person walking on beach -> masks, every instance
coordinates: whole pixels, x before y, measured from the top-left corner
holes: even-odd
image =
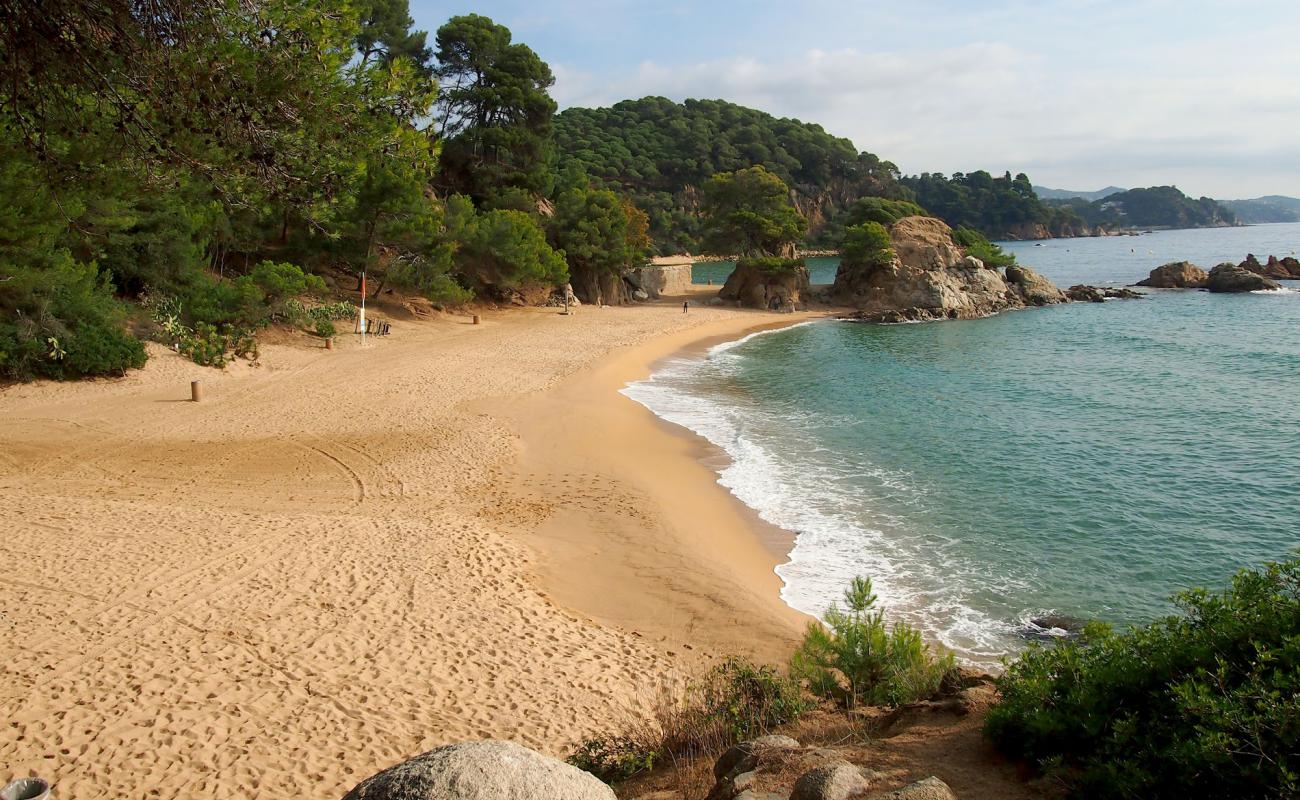
[[[684,301],[683,304],[683,313],[687,315],[689,308],[689,301]]]

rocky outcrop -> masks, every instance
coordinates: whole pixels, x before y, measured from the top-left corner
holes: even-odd
[[[573,292],[583,303],[594,305],[622,305],[631,302],[633,287],[620,275],[608,273],[593,273],[585,271],[580,273],[576,272],[571,276]]]
[[[891,784],[887,775],[848,761],[844,750],[834,747],[803,747],[796,741],[786,736],[767,736],[736,745],[725,752],[714,765],[715,784],[707,796],[708,800],[884,800],[956,800],[956,796],[943,781],[933,777],[890,791],[881,791]],[[991,694],[990,676],[973,673],[961,673],[957,684],[971,683],[961,693],[983,690]],[[931,713],[912,704],[896,711],[901,714]],[[935,705],[933,711],[943,712],[951,709]],[[662,794],[643,795],[643,800]]]
[[[1264,290],[1274,290],[1282,288],[1276,281],[1253,272],[1240,265],[1229,263],[1224,263],[1217,266],[1211,270],[1206,281],[1206,288],[1215,293],[1237,293]]]
[[[749,261],[741,260],[717,295],[724,301],[738,301],[741,305],[752,308],[771,309],[789,308],[804,301],[811,288],[809,271],[803,264],[775,269],[767,268],[762,260]]]
[[[593,776],[568,764],[510,742],[486,740],[440,747],[376,774],[358,785],[345,795],[344,800],[501,800],[615,800],[614,791]]]
[[[1066,301],[1064,294],[1043,277],[1027,268],[1015,267],[1006,275],[965,254],[952,240],[951,229],[940,220],[928,217],[908,217],[898,221],[889,229],[895,258],[887,264],[870,267],[855,267],[842,264],[831,292],[834,299],[858,308],[858,318],[868,321],[896,322],[916,320],[977,318],[1006,310]]]
[[[1020,297],[1025,306],[1040,306],[1068,302],[1067,297],[1061,290],[1041,275],[1030,268],[1018,266],[1008,266],[1005,271],[1005,280]]]
[[[1269,256],[1266,264],[1261,264],[1254,254],[1248,254],[1247,258],[1239,266],[1256,274],[1276,280],[1300,280],[1300,261],[1293,257],[1285,257],[1280,259],[1275,256]]]
[[[1152,270],[1147,278],[1138,282],[1137,286],[1156,288],[1203,288],[1208,278],[1208,273],[1203,269],[1187,261],[1181,261],[1163,265]]]
[[[1101,303],[1108,299],[1141,299],[1146,296],[1141,293],[1125,288],[1098,287],[1086,285],[1074,285],[1065,291],[1066,297],[1073,302],[1092,302]]]

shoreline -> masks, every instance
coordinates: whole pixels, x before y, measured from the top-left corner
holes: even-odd
[[[0,588],[0,700],[11,713],[0,735],[0,761],[14,774],[50,777],[60,795],[94,798],[129,795],[337,797],[366,775],[443,743],[500,737],[560,756],[582,737],[615,729],[718,657],[735,653],[782,663],[808,619],[783,604],[774,567],[784,557],[782,535],[718,485],[703,441],[672,427],[617,390],[681,347],[818,317],[701,306],[683,319],[679,299],[560,315],[555,309],[484,310],[480,326],[457,314],[422,318],[395,303],[383,310],[395,334],[366,344],[342,336],[333,351],[290,333],[263,346],[261,361],[204,369],[155,344],[147,366],[123,378],[74,383],[40,382],[0,388],[0,521],[11,534],[0,542],[0,557],[23,570]],[[204,380],[204,402],[188,402],[190,380]]]
[[[521,437],[521,451],[512,483],[525,496],[540,474],[609,476],[625,496],[636,498],[634,507],[574,509],[557,516],[535,530],[531,541],[540,554],[538,581],[555,599],[601,624],[630,630],[678,653],[682,649],[698,651],[688,660],[699,665],[720,656],[743,655],[763,662],[784,664],[811,618],[781,600],[782,581],[775,569],[787,561],[795,534],[768,522],[718,482],[718,461],[729,458],[725,452],[694,432],[661,418],[620,391],[630,383],[650,376],[665,359],[702,353],[709,348],[762,331],[779,329],[830,316],[806,312],[777,321],[735,320],[695,327],[611,354],[558,386],[518,403],[489,405],[485,410],[508,417]],[[574,572],[591,575],[598,565],[604,580],[576,583],[569,578]],[[719,612],[737,622],[736,626],[709,627],[706,620]],[[673,574],[666,582],[638,582],[636,575]],[[703,609],[687,597],[704,599],[711,608]],[[644,547],[651,536],[662,546]],[[672,595],[658,590],[666,583]],[[580,413],[561,414],[576,407]]]

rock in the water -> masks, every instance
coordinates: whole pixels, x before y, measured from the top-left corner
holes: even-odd
[[[805,264],[776,269],[766,268],[761,262],[741,260],[728,278],[717,296],[721,299],[735,301],[746,307],[776,310],[793,306],[803,301],[811,286],[809,272]]]
[[[1058,614],[1048,614],[1032,618],[1021,629],[1021,634],[1027,638],[1033,639],[1048,640],[1076,637],[1082,634],[1089,620]]]
[[[1061,290],[1041,275],[1030,268],[1012,265],[1006,268],[1006,281],[1020,296],[1026,306],[1041,306],[1066,302],[1067,298]]]
[[[1101,303],[1108,299],[1142,299],[1145,295],[1127,288],[1120,288],[1098,287],[1086,285],[1074,285],[1065,291],[1066,298],[1074,302],[1092,302]]]
[[[940,220],[928,217],[908,217],[898,221],[890,228],[891,244],[896,257],[890,263],[869,267],[841,264],[832,291],[834,299],[858,308],[858,318],[868,321],[891,322],[942,319],[970,319],[1031,305],[1064,302],[1065,296],[1048,281],[1028,268],[1012,267],[1007,277],[996,269],[987,268],[979,259],[966,256],[953,241],[949,227]]]
[[[763,750],[797,750],[802,747],[798,741],[788,736],[780,735],[768,735],[734,745],[726,750],[715,763],[713,770],[715,779],[720,779],[731,773],[749,772],[757,765],[757,757]]]
[[[440,747],[376,774],[355,786],[343,800],[527,800],[615,800],[614,791],[593,776],[573,766],[510,742],[486,740]]]
[[[1250,271],[1240,265],[1225,263],[1217,266],[1210,271],[1206,284],[1206,288],[1215,293],[1236,293],[1263,290],[1274,290],[1282,288],[1276,281]]]
[[[866,791],[869,786],[869,779],[859,768],[844,762],[814,768],[800,776],[794,785],[790,800],[847,800]]]
[[[939,778],[932,776],[920,781],[916,782],[895,791],[872,795],[865,800],[957,800],[956,794]]]
[[[1258,259],[1252,254],[1248,254],[1247,258],[1239,266],[1257,274],[1273,279],[1286,280],[1300,280],[1300,261],[1293,257],[1287,257],[1279,259],[1275,256],[1269,256],[1266,264],[1261,265]]]
[[[1154,288],[1204,288],[1209,274],[1203,269],[1187,261],[1166,264],[1152,270],[1147,279],[1139,281],[1136,285]]]

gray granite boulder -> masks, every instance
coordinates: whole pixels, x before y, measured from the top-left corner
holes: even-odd
[[[615,800],[614,791],[593,776],[573,766],[510,742],[487,740],[440,747],[378,773],[359,784],[345,796],[343,800]]]
[[[872,795],[865,800],[957,800],[956,794],[941,780],[936,777],[932,776],[920,781],[916,782],[895,791]]]
[[[857,767],[845,762],[841,762],[817,767],[801,775],[794,784],[790,800],[845,800],[863,794],[869,787],[869,777]]]

